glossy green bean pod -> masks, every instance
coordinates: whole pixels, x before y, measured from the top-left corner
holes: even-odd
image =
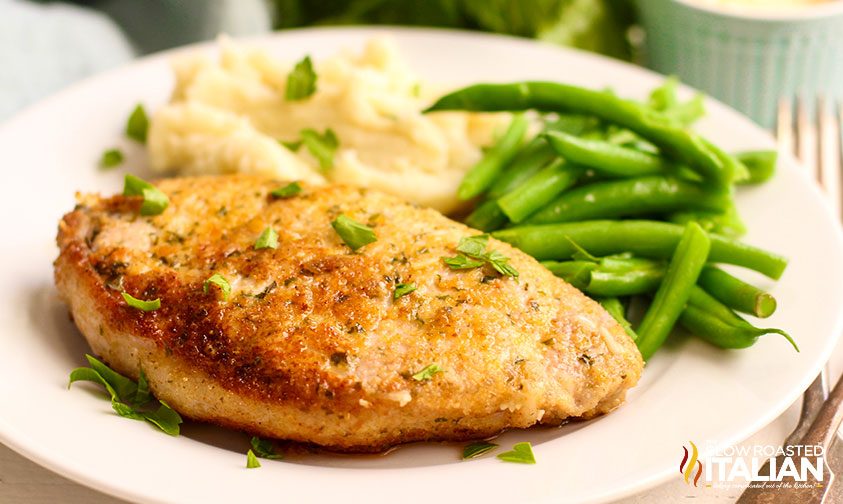
[[[698,283],[703,289],[716,299],[733,310],[753,315],[760,318],[767,318],[775,312],[777,305],[776,299],[765,291],[743,281],[716,267],[709,266],[704,269],[700,276]]]
[[[487,232],[499,229],[505,225],[508,221],[507,217],[502,211],[495,200],[490,200],[482,203],[470,214],[464,220],[465,224],[473,228]]]
[[[602,298],[597,300],[604,308],[623,328],[632,339],[634,341],[638,340],[638,336],[631,326],[630,322],[626,319],[624,306],[619,299],[615,297],[609,297],[607,298]]]
[[[773,333],[783,335],[798,352],[798,346],[788,333],[780,329],[772,328],[757,328],[739,316],[702,289],[697,286],[692,292],[687,305],[679,319],[679,323],[691,333],[718,347],[726,349],[737,349],[746,348],[754,344],[760,336]]]
[[[626,252],[630,252],[638,256],[663,259],[671,257],[682,235],[683,227],[675,224],[643,220],[626,220],[622,221],[596,220],[570,223],[513,227],[493,232],[494,237],[512,244],[538,260],[562,260],[570,257],[577,251],[572,241],[595,255],[602,256]],[[711,251],[709,260],[714,263],[728,263],[752,269],[776,280],[780,277],[787,265],[787,260],[780,256],[753,246],[717,235],[711,235]]]
[[[750,177],[740,183],[753,184],[760,184],[769,180],[775,173],[777,162],[778,153],[774,150],[760,150],[758,151],[748,151],[735,154],[735,157],[747,167]]]
[[[674,177],[654,176],[637,178],[604,181],[578,187],[563,193],[556,199],[530,217],[526,222],[530,224],[545,224],[672,212],[685,209],[724,211],[731,203],[731,195],[728,191],[708,190],[697,184],[686,182]]]
[[[471,199],[483,193],[516,155],[529,125],[527,118],[522,114],[516,114],[506,131],[496,143],[487,151],[482,159],[467,172],[458,189],[458,197],[463,200]]]
[[[503,212],[513,223],[519,223],[546,205],[561,193],[574,185],[582,174],[584,170],[561,159],[558,159],[531,177],[514,190],[498,199],[498,205]]]
[[[692,222],[686,226],[669,263],[663,279],[637,330],[639,337],[636,342],[644,360],[648,360],[663,343],[669,334],[684,309],[699,275],[707,260],[710,247],[710,241],[707,235],[698,224]]]
[[[648,175],[664,173],[668,172],[669,166],[664,159],[657,155],[626,147],[608,141],[582,138],[560,132],[549,132],[544,135],[548,142],[556,151],[560,155],[568,161],[591,168],[606,175],[614,177],[638,177]]]
[[[559,156],[554,149],[550,146],[544,137],[537,137],[515,156],[506,169],[491,185],[486,194],[487,199],[496,199],[512,191]]]
[[[671,158],[689,165],[715,184],[721,186],[728,186],[733,180],[732,166],[724,164],[719,156],[711,151],[701,137],[682,127],[646,105],[622,99],[609,92],[592,90],[570,85],[551,82],[537,82],[533,81],[505,84],[479,84],[467,87],[440,98],[428,111],[446,110],[509,111],[533,109],[551,112],[572,112],[592,115],[632,130],[657,146]]]

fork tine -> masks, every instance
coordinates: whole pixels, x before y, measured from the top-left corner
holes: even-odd
[[[777,129],[776,134],[779,147],[781,152],[788,153],[795,153],[794,146],[793,119],[791,98],[783,98],[779,99],[777,115]]]
[[[820,182],[828,197],[830,203],[837,219],[841,219],[841,177],[840,172],[841,168],[840,153],[839,120],[834,106],[830,112],[824,97],[820,96],[817,101],[817,121],[819,132],[818,138],[819,156]]]
[[[796,105],[796,152],[797,156],[802,163],[809,171],[812,177],[816,180],[820,181],[817,159],[818,147],[816,131],[814,123],[811,119],[810,112],[805,100],[797,96]]]

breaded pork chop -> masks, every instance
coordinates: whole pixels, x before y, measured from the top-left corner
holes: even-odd
[[[307,187],[297,196],[279,200],[268,195],[280,182],[247,176],[165,179],[157,185],[171,200],[162,215],[141,217],[139,197],[83,195],[60,223],[55,278],[60,293],[93,350],[118,371],[136,378],[143,367],[154,393],[186,417],[241,429],[260,436],[307,442],[342,451],[377,451],[399,443],[421,440],[460,440],[488,436],[507,428],[560,423],[568,417],[591,417],[615,409],[638,379],[643,365],[638,350],[622,328],[597,304],[519,251],[494,239],[488,245],[508,257],[519,278],[502,276],[488,266],[462,270],[451,270],[442,257],[454,256],[459,239],[480,233],[428,209],[419,208],[382,193],[343,186]],[[378,239],[353,253],[330,224],[340,213],[373,227]],[[121,291],[143,300],[160,299],[160,309],[146,312],[126,304]],[[278,232],[278,248],[254,249],[255,241],[267,226]],[[205,292],[204,281],[216,273],[231,283],[230,297],[213,285]],[[395,299],[396,285],[414,283],[416,290]],[[436,374],[418,373],[434,363],[442,370]]]

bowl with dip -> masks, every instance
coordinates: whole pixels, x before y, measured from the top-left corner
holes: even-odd
[[[843,99],[843,0],[638,0],[639,13],[647,35],[646,54],[648,66],[662,73],[676,75],[684,82],[702,90],[742,111],[763,126],[770,127],[775,123],[776,104],[781,97],[801,96],[810,100],[819,95],[838,100]]]

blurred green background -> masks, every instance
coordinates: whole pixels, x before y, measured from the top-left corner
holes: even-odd
[[[600,53],[623,59],[630,59],[632,55],[629,31],[634,22],[634,10],[630,0],[430,0],[418,1],[396,0],[272,0],[274,27],[280,29],[316,25],[382,24],[447,27],[493,32],[532,38]]]

